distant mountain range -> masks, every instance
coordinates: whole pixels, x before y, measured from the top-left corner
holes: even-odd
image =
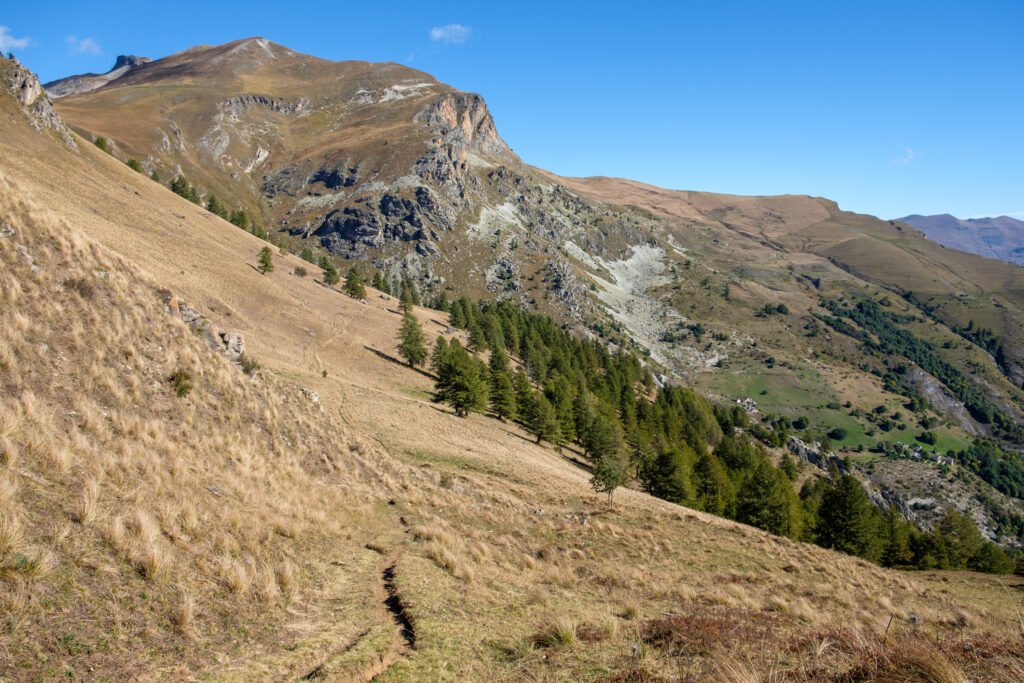
[[[948,214],[926,216],[914,214],[897,219],[925,233],[928,238],[948,247],[1010,262],[1024,265],[1024,222],[1007,216],[964,219],[960,219]]]

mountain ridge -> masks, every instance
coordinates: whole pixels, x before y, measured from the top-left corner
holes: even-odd
[[[905,223],[923,232],[932,240],[949,247],[1017,264],[1024,265],[1024,221],[1007,216],[960,219],[948,214],[928,215],[911,214],[895,220]]]

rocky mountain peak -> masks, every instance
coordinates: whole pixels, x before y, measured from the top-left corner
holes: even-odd
[[[152,61],[150,58],[133,55],[119,55],[116,60],[114,65],[111,71],[124,67],[133,67],[148,63]]]

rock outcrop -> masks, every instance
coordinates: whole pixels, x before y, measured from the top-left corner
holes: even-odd
[[[51,101],[34,73],[25,67],[16,58],[4,59],[3,72],[3,85],[18,103],[34,128],[40,131],[50,131],[62,140],[64,144],[73,149],[77,149],[76,143],[61,119],[54,109]]]
[[[196,311],[192,305],[181,301],[177,296],[167,295],[166,309],[171,316],[179,319],[195,331],[200,334],[210,349],[225,356],[230,361],[237,363],[244,353],[244,342],[242,336],[237,333],[220,333],[212,322]]]

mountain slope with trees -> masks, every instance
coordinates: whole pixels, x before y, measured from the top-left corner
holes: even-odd
[[[11,125],[0,128],[0,275],[3,279],[0,334],[0,505],[3,509],[0,638],[3,677],[278,678],[437,678],[712,676],[715,671],[861,677],[946,669],[982,680],[1012,676],[1019,653],[1015,609],[994,577],[964,572],[897,572],[620,487],[611,502],[591,486],[592,473],[513,423],[472,413],[461,418],[430,400],[435,382],[392,355],[403,319],[397,298],[367,289],[365,301],[297,270],[314,261],[287,252],[160,185],[111,155],[79,136],[75,149],[31,124],[39,108],[3,94],[0,104]],[[668,387],[662,391],[666,414],[688,414],[676,437],[681,450],[690,420],[712,435],[721,425],[711,403],[690,388]],[[441,334],[483,350],[490,326],[451,334],[445,314],[415,305],[415,288],[407,286],[407,306],[431,340]],[[209,326],[243,335],[248,362],[233,363],[213,348],[220,337]],[[706,459],[700,495],[712,502],[724,487],[723,472]],[[185,302],[209,318],[200,335],[171,314]],[[614,429],[590,434],[592,453],[617,437]],[[563,321],[530,326],[557,342]],[[269,245],[274,272],[258,273],[258,254]],[[524,370],[510,381],[517,387],[540,391]],[[727,456],[741,462],[748,450],[736,447]],[[679,473],[673,458],[663,458],[665,472]],[[16,65],[1,62],[5,84]],[[539,400],[515,406],[532,415]],[[490,369],[473,360],[479,378]]]

